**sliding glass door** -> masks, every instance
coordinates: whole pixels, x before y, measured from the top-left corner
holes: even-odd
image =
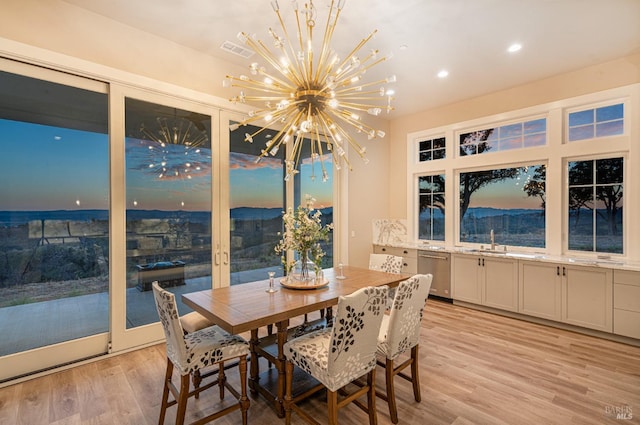
[[[125,259],[125,287],[119,290],[124,293],[125,312],[124,334],[120,323],[116,324],[115,335],[126,341],[125,345],[156,338],[158,330],[158,318],[151,285],[155,281],[177,295],[179,314],[191,311],[181,303],[180,294],[212,287],[212,241],[215,235],[212,230],[213,168],[211,117],[209,113],[194,110],[196,106],[157,96],[152,96],[127,90],[124,96],[124,163],[125,189],[123,198],[125,229],[124,247]],[[144,326],[154,324],[149,330]]]
[[[0,59],[0,336],[0,381],[31,372],[107,352],[109,336],[109,154],[107,84],[101,83]]]
[[[226,195],[220,201],[228,201],[228,208],[222,210],[221,215],[226,216],[228,210],[228,221],[224,224],[230,240],[222,242],[222,265],[229,269],[229,284],[239,284],[267,278],[267,271],[275,271],[277,277],[284,276],[280,255],[273,250],[281,237],[283,212],[288,208],[295,208],[308,196],[315,199],[315,207],[322,210],[322,219],[325,224],[333,222],[333,167],[330,157],[312,156],[307,140],[302,150],[298,167],[299,173],[287,181],[284,162],[287,153],[285,145],[273,155],[260,156],[268,141],[276,135],[277,131],[249,125],[237,127],[243,116],[223,113],[221,146],[229,149],[228,153],[221,153],[222,157],[228,155],[228,169],[221,171],[221,175],[228,178]],[[323,267],[331,267],[333,263],[333,234],[323,246],[326,255],[323,261]],[[253,134],[251,143],[245,140],[247,134]]]

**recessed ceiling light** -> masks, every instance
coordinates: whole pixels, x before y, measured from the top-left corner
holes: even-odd
[[[514,53],[522,49],[522,45],[518,43],[515,43],[510,46],[509,45],[508,52],[510,53]]]
[[[437,75],[440,78],[446,78],[449,74],[449,72],[448,71],[443,69],[444,70],[439,71]]]
[[[406,50],[408,49],[408,45],[407,44],[403,44],[399,46],[400,50]]]
[[[395,90],[393,89],[388,89],[387,91],[386,89],[385,95],[390,96],[394,95],[395,94]]]

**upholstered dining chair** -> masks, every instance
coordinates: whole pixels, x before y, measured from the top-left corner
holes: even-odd
[[[327,390],[328,420],[329,425],[337,425],[338,409],[352,402],[369,414],[369,424],[377,424],[377,414],[375,406],[375,381],[377,337],[384,312],[387,295],[387,286],[362,288],[348,296],[340,297],[333,327],[312,332],[291,340],[284,345],[285,363],[285,396],[284,403],[286,424],[290,425],[292,410],[309,423],[318,423],[296,405],[299,401],[324,388]],[[312,376],[321,383],[293,399],[292,392],[294,365]],[[367,374],[367,383],[349,394],[346,390],[346,385]],[[367,407],[356,399],[367,393]],[[338,402],[338,390],[343,398]]]
[[[199,313],[194,311],[195,312],[190,312],[183,315],[179,318],[185,334],[194,332],[213,325],[215,324]]]
[[[167,365],[160,411],[159,424],[164,424],[167,408],[177,404],[176,425],[184,424],[187,402],[188,398],[216,385],[220,386],[220,399],[224,398],[224,389],[227,388],[236,398],[238,402],[198,420],[197,423],[204,423],[215,419],[239,409],[241,410],[242,424],[247,425],[247,413],[250,402],[247,396],[247,357],[249,353],[248,343],[238,336],[229,334],[217,326],[211,326],[185,334],[178,315],[174,294],[161,288],[157,282],[153,282],[152,286],[157,310],[163,327],[166,339]],[[189,376],[195,372],[217,364],[218,368],[217,378],[203,386],[190,391]],[[240,392],[233,387],[226,381],[224,362],[237,358],[240,377]],[[175,367],[181,376],[179,390],[173,382],[173,373]],[[169,391],[173,396],[173,400],[169,402]]]
[[[381,254],[371,253],[369,261],[369,269],[374,270],[398,274],[402,272],[403,262],[403,257],[386,254]],[[395,294],[395,288],[390,288],[388,293],[387,308],[390,308]]]
[[[191,333],[215,325],[212,322],[198,312],[190,312],[179,317],[183,330],[185,334]],[[203,375],[200,370],[197,370],[192,373],[192,381],[195,389],[199,388],[202,379],[205,379],[218,371],[209,372]],[[195,393],[195,399],[199,398],[199,393]]]
[[[388,403],[391,420],[394,424],[398,423],[398,417],[395,396],[394,377],[398,375],[412,383],[414,396],[417,402],[421,401],[418,357],[421,321],[423,316],[423,312],[429,293],[433,277],[430,273],[426,275],[416,275],[400,283],[396,290],[390,312],[383,317],[379,333],[377,352],[385,361],[378,360],[378,364],[385,368],[386,394],[379,392],[375,393]],[[410,349],[410,357],[399,365],[394,364],[399,356]],[[411,376],[406,375],[403,370],[411,365]]]

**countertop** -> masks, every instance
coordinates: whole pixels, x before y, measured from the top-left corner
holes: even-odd
[[[373,243],[379,246],[387,246],[397,248],[415,249],[425,251],[443,252],[485,256],[489,257],[506,258],[521,260],[546,262],[568,264],[634,271],[640,271],[640,262],[636,261],[630,261],[622,257],[610,256],[593,256],[589,257],[548,255],[544,253],[530,251],[508,250],[504,251],[503,247],[499,246],[494,250],[490,250],[488,247],[484,249],[476,249],[468,247],[449,247],[437,245],[432,245],[422,242],[398,242],[400,243],[386,244]]]

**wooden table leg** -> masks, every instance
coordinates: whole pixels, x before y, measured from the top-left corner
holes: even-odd
[[[287,331],[290,320],[286,320],[276,323],[277,331],[278,361],[276,365],[278,372],[278,380],[276,400],[277,402],[276,410],[279,417],[284,417],[284,404],[283,406],[285,391],[285,359],[283,347],[287,340]]]
[[[251,337],[249,343],[251,355],[250,360],[250,366],[249,387],[252,395],[256,395],[258,393],[259,379],[259,356],[257,352],[256,347],[259,342],[258,333],[258,329],[252,329],[251,332]]]

